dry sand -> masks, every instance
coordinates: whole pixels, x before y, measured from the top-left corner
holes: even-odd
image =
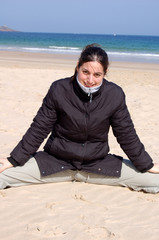
[[[41,185],[35,185],[4,190],[0,190],[0,238],[4,240],[70,240],[132,240],[136,239],[155,240],[159,240],[159,194],[155,195],[132,191],[126,188],[95,185],[74,182],[72,183],[61,183]],[[64,77],[72,75],[77,61],[77,56],[13,52],[0,52],[0,143],[0,157],[6,157],[21,138],[29,126],[41,103],[51,83],[55,80]],[[127,104],[136,128],[137,132],[149,153],[155,162],[159,162],[159,150],[158,146],[159,132],[159,65],[155,64],[121,63],[116,62],[112,62],[107,75],[107,79],[116,83],[124,89],[127,97]],[[125,156],[110,132],[110,142],[111,152]]]

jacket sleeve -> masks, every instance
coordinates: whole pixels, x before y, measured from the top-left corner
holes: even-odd
[[[22,139],[18,144],[13,150],[10,155],[12,155],[8,159],[13,165],[14,166],[19,165],[23,165],[27,162],[31,155],[34,155],[36,151],[37,151],[39,147],[44,140],[52,130],[55,123],[57,119],[57,115],[55,105],[53,100],[53,96],[54,92],[53,89],[53,85],[52,85],[43,101],[42,105],[38,111],[36,116],[34,118],[32,123],[30,127],[25,134]]]
[[[145,172],[154,166],[151,158],[147,152],[145,150],[144,146],[137,135],[132,121],[126,105],[125,99],[125,95],[121,89],[120,93],[118,106],[114,112],[111,117],[111,124],[113,132],[116,138],[122,149],[128,157],[133,163],[137,170],[141,172]]]

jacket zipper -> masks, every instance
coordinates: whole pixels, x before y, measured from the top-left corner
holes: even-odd
[[[89,96],[90,98],[90,104],[92,101],[92,93],[89,88],[88,98]]]

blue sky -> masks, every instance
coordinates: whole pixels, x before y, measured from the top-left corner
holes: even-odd
[[[6,25],[17,30],[29,32],[45,32],[78,33],[110,34],[155,35],[159,36],[159,0],[86,0],[16,0],[0,0],[0,26]]]

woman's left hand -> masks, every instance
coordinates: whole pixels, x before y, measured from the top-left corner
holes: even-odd
[[[0,173],[9,168],[13,167],[13,165],[9,162],[7,158],[0,158],[0,166],[1,164],[0,169]]]
[[[150,170],[149,168],[148,172],[153,173],[159,173],[159,164],[158,163],[154,163],[154,165]]]

